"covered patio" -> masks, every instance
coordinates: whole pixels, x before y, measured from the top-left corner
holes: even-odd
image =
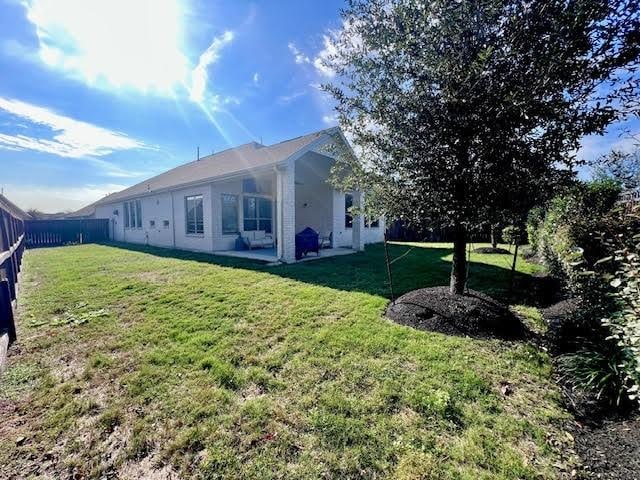
[[[217,255],[239,258],[243,258],[253,260],[270,263],[280,263],[275,247],[262,249],[237,251],[235,250],[221,251],[213,252]],[[299,262],[309,261],[337,256],[346,255],[356,253],[356,250],[346,247],[337,247],[335,248],[329,248],[321,249],[318,254],[311,253],[301,258]]]
[[[245,249],[240,249],[236,241],[237,235],[228,237],[227,248],[212,252],[219,255],[256,260],[270,263],[281,262],[287,263],[347,254],[364,249],[364,220],[357,216],[352,216],[349,209],[360,204],[362,196],[359,192],[341,192],[334,189],[329,180],[335,160],[328,152],[320,150],[308,150],[271,169],[243,178],[238,182],[237,199],[238,212],[237,217],[226,223],[223,210],[223,225],[230,224],[229,232],[239,225],[239,234],[243,241]],[[296,254],[296,235],[307,229],[312,229],[317,235],[322,247],[318,253],[313,249],[301,256]],[[230,184],[222,184],[225,192],[232,189]]]

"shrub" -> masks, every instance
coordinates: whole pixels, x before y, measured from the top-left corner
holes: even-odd
[[[542,207],[535,207],[529,212],[527,220],[526,227],[528,242],[532,251],[537,253],[539,245],[539,238],[540,230],[542,223],[544,219],[545,212]]]
[[[559,368],[578,387],[594,392],[600,398],[619,405],[623,395],[635,401],[640,383],[640,247],[640,218],[637,206],[632,212],[615,205],[620,192],[619,184],[610,180],[601,180],[585,184],[579,184],[568,192],[553,199],[542,221],[536,223],[541,217],[538,212],[532,214],[528,223],[529,235],[537,245],[538,253],[553,274],[562,279],[568,291],[580,300],[580,308],[561,320],[567,325],[553,329],[568,338],[554,338],[555,344],[563,346],[561,352],[568,353],[559,360]],[[587,341],[588,347],[579,346]],[[537,232],[532,232],[537,224]]]
[[[631,400],[638,400],[638,385],[640,385],[640,213],[640,206],[636,206],[631,212],[626,212],[621,208],[614,212],[613,224],[619,227],[609,233],[609,237],[604,240],[612,248],[619,247],[615,251],[612,261],[617,267],[614,273],[610,276],[605,276],[605,280],[610,280],[610,286],[614,289],[612,295],[618,307],[615,312],[605,318],[602,323],[608,327],[611,333],[611,339],[615,341],[618,347],[623,353],[620,366],[630,386],[627,392]]]
[[[522,244],[525,237],[522,228],[514,225],[506,226],[502,231],[502,237],[503,241],[511,245]]]
[[[588,270],[600,259],[606,256],[607,251],[595,232],[600,231],[602,219],[613,207],[620,193],[619,183],[609,180],[599,180],[589,183],[579,183],[565,194],[556,197],[552,200],[539,229],[538,236],[534,240],[538,248],[538,253],[550,269],[551,273],[565,280],[567,286],[573,294],[580,295],[591,288],[584,272]]]
[[[629,378],[620,367],[625,360],[625,353],[609,340],[600,344],[590,344],[573,353],[563,355],[558,358],[558,369],[565,380],[584,391],[592,392],[598,399],[614,405],[619,405],[632,384]]]

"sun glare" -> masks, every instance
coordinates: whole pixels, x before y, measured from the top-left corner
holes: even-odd
[[[81,77],[90,84],[104,83],[117,87],[128,86],[144,91],[154,90],[171,94],[176,86],[184,84],[190,73],[189,63],[183,52],[182,37],[183,9],[179,0],[63,0],[31,0],[26,3],[28,18],[35,25],[40,44],[40,55],[43,61],[51,67],[59,68]]]

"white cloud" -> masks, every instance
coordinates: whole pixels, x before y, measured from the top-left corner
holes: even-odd
[[[188,62],[181,49],[183,12],[180,0],[166,0],[154,2],[121,0],[25,0],[28,20],[35,26],[39,44],[39,54],[42,61],[53,68],[59,69],[90,84],[103,83],[116,87],[129,86],[143,91],[152,90],[165,93],[172,93],[175,86],[183,83],[188,73]]]
[[[253,74],[252,81],[253,79],[253,83],[256,87],[258,85],[260,80],[260,76],[258,72],[256,72]]]
[[[45,127],[51,131],[52,138],[45,138],[35,137],[23,134],[12,134],[0,133],[0,148],[11,150],[31,150],[71,158],[84,158],[100,167],[111,176],[138,176],[132,172],[127,172],[101,159],[93,158],[108,155],[116,151],[152,148],[144,143],[130,137],[123,133],[109,130],[95,125],[58,114],[49,109],[16,100],[0,97],[0,109],[11,115],[29,123],[36,127]]]
[[[296,46],[292,41],[288,45],[289,50],[293,54],[294,58],[296,64],[300,64],[311,63],[311,62],[310,58],[302,53]]]
[[[65,211],[74,211],[98,200],[108,194],[125,189],[126,185],[112,184],[104,184],[98,185],[92,184],[75,187],[53,187],[46,185],[17,185],[7,184],[3,186],[5,195],[24,210],[35,209],[47,213],[53,213]]]
[[[577,153],[578,159],[588,160],[593,160],[614,150],[620,151],[628,153],[637,148],[639,142],[638,139],[640,132],[633,134],[622,133],[616,130],[604,135],[590,135],[582,139],[581,146]]]
[[[338,123],[338,119],[337,114],[332,114],[334,115],[323,115],[322,120],[325,124],[330,125],[337,125]]]
[[[323,76],[331,78],[335,76],[336,72],[326,63],[338,53],[334,42],[335,38],[335,34],[333,35],[323,35],[323,48],[314,59],[313,64],[317,71]]]
[[[207,70],[209,66],[213,64],[219,59],[222,48],[232,42],[234,35],[232,31],[226,31],[220,37],[215,37],[209,46],[200,56],[198,65],[193,69],[191,77],[190,99],[196,103],[200,103],[205,99],[205,95],[208,79],[208,74]]]
[[[306,91],[298,91],[292,93],[288,95],[283,95],[278,97],[277,101],[281,104],[288,104],[298,99],[306,94]]]

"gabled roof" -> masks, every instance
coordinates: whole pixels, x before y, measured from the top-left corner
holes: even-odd
[[[4,210],[14,217],[21,220],[29,220],[33,218],[17,206],[7,199],[4,195],[0,194],[0,209]]]
[[[110,194],[84,209],[158,191],[168,190],[195,183],[252,171],[284,162],[298,152],[310,146],[327,135],[334,132],[338,129],[334,127],[288,140],[268,146],[253,142],[219,152],[182,165],[116,193]]]
[[[65,214],[64,218],[76,219],[89,218],[95,213],[95,209],[97,202],[93,203],[73,212]]]

